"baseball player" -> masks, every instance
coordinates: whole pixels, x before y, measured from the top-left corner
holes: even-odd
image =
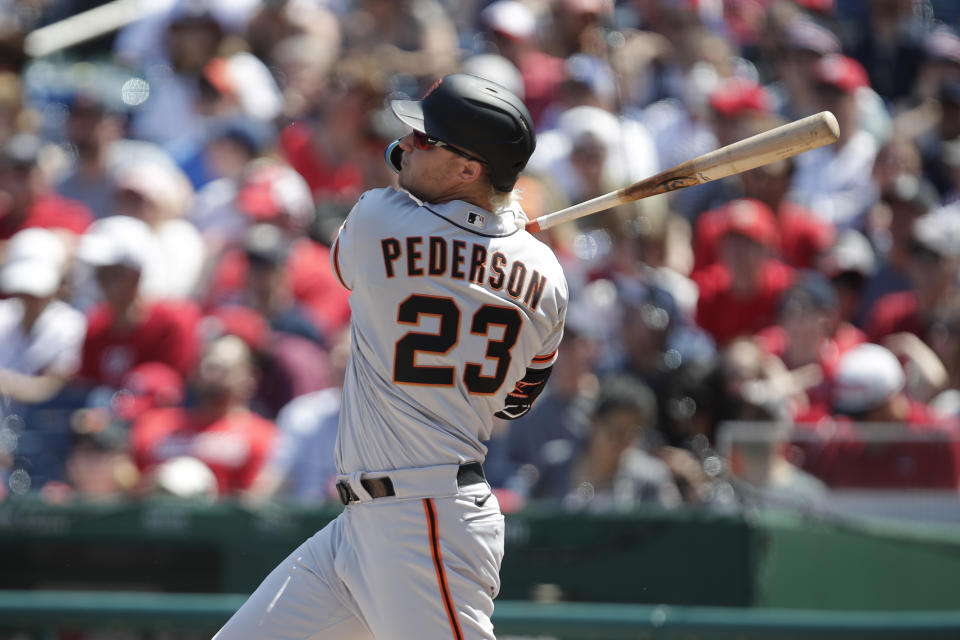
[[[256,639],[346,639],[409,640],[494,638],[491,618],[503,552],[504,520],[481,469],[494,416],[511,420],[527,412],[547,381],[561,337],[567,302],[567,283],[553,252],[522,229],[525,216],[510,194],[536,143],[531,118],[522,101],[501,86],[468,74],[451,74],[436,84],[421,101],[393,101],[394,114],[414,131],[387,147],[387,162],[398,172],[401,189],[385,188],[364,192],[341,228],[332,251],[332,264],[343,286],[351,291],[351,354],[345,378],[336,455],[339,495],[346,509],[281,563],[216,636],[217,640]]]

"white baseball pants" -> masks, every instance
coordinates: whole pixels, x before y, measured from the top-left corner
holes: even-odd
[[[275,569],[215,636],[216,640],[466,640],[495,639],[492,623],[493,600],[500,589],[499,570],[503,554],[504,519],[486,481],[458,487],[456,464],[365,476],[389,475],[397,495],[373,499],[360,483],[361,473],[345,478],[361,501],[347,506],[343,513],[298,548]]]

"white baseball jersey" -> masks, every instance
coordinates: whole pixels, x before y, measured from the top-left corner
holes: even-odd
[[[346,375],[336,457],[340,472],[375,471],[484,460],[494,413],[502,409],[507,395],[529,368],[542,369],[553,364],[561,337],[568,293],[562,269],[551,250],[517,225],[517,211],[493,213],[459,200],[443,204],[422,203],[404,191],[386,188],[364,192],[341,228],[331,253],[334,270],[350,294],[352,351]]]

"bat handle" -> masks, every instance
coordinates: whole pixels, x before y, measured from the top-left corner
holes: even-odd
[[[575,219],[608,209],[629,200],[624,198],[623,189],[608,193],[549,214],[543,215],[526,223],[526,231],[533,233],[555,226],[567,221]]]

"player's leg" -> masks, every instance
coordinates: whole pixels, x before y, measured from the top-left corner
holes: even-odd
[[[377,640],[494,640],[492,621],[493,600],[499,590],[499,570],[503,552],[504,523],[496,499],[483,483],[462,488],[459,496],[430,499],[417,499],[366,505],[352,509],[350,532],[363,537],[355,545],[355,566],[349,574],[348,585]]]
[[[303,544],[275,568],[242,606],[215,636],[214,640],[371,640],[372,636],[359,616],[357,607],[337,577],[334,567],[336,553],[344,551],[345,542],[340,535],[339,517]]]

